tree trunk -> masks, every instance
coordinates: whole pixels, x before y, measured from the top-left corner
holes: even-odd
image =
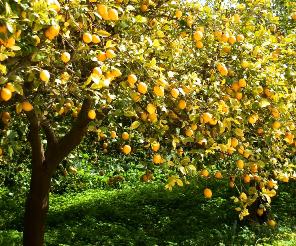
[[[41,121],[34,110],[26,112],[29,123],[29,129],[28,140],[30,143],[32,151],[32,172],[30,186],[30,190],[26,201],[24,222],[23,243],[24,246],[42,246],[44,243],[44,237],[46,221],[49,205],[49,194],[51,178],[60,162],[77,146],[80,144],[87,129],[87,126],[90,120],[88,117],[88,112],[91,106],[92,100],[88,98],[86,98],[83,103],[82,108],[77,119],[73,124],[69,132],[65,136],[60,139],[57,139],[49,123],[43,120]],[[45,132],[47,142],[46,151],[44,152],[40,134],[41,128]],[[98,119],[104,118],[104,114],[100,114],[97,118]]]
[[[49,200],[50,178],[47,174],[46,171],[40,168],[39,170],[34,170],[32,174],[31,180],[30,189],[26,202],[24,223],[23,244],[25,246],[42,246],[44,243],[44,238],[46,218],[48,210],[49,204]]]

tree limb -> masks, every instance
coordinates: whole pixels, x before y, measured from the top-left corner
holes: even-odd
[[[40,123],[36,114],[34,110],[31,111],[26,113],[29,123],[29,129],[28,140],[30,143],[32,150],[32,160],[33,170],[36,170],[36,168],[41,168],[44,161],[44,151],[39,132],[40,128]]]
[[[51,126],[49,121],[45,119],[41,122],[41,126],[44,131],[45,135],[47,140],[48,148],[52,148],[56,145],[58,141],[54,132],[54,131]]]
[[[47,161],[50,166],[49,167],[51,173],[53,173],[58,165],[75,147],[79,145],[83,138],[87,129],[87,126],[90,121],[88,117],[88,112],[90,109],[92,105],[92,99],[88,98],[84,100],[81,110],[76,120],[73,124],[69,132],[63,137],[55,144],[54,153],[49,154],[48,157]]]

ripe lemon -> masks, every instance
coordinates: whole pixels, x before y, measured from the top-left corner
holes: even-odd
[[[244,167],[244,161],[242,160],[237,160],[236,164],[239,169],[243,169]]]
[[[194,133],[192,129],[191,128],[187,128],[185,132],[185,135],[188,137],[192,137]]]
[[[232,35],[232,37],[231,35],[228,39],[228,41],[232,46],[236,41],[236,37]]]
[[[215,119],[212,118],[209,122],[210,125],[215,125],[219,122],[217,121],[219,120]]]
[[[193,35],[193,37],[196,42],[202,40],[203,36],[203,32],[199,31],[196,31]]]
[[[164,87],[162,86],[154,86],[153,91],[156,96],[163,97],[164,95]]]
[[[118,138],[117,137],[117,135],[115,131],[111,131],[110,135],[112,139]]]
[[[2,100],[7,101],[9,101],[10,100],[12,96],[12,92],[8,89],[6,88],[2,88],[1,92],[1,96]]]
[[[98,4],[97,6],[97,10],[100,16],[105,20],[109,19],[108,18],[108,9],[106,5],[102,4]]]
[[[228,32],[224,32],[221,37],[221,41],[226,43],[228,41],[229,37],[229,33]]]
[[[224,66],[223,65],[219,71],[222,76],[227,76],[228,74],[228,69]]]
[[[117,68],[113,69],[111,72],[111,76],[116,77],[120,77],[122,75],[121,71]]]
[[[107,57],[105,52],[101,52],[97,55],[97,59],[102,62],[106,60],[107,58]]]
[[[201,175],[205,177],[208,177],[209,175],[209,173],[207,169],[203,169],[201,172]]]
[[[155,154],[153,157],[153,163],[156,164],[161,164],[163,162],[162,158],[160,154]]]
[[[157,119],[158,115],[155,113],[151,114],[148,114],[148,120],[152,123],[153,123],[157,122],[158,118]]]
[[[146,108],[147,112],[150,114],[154,114],[156,112],[156,108],[153,104],[149,103]]]
[[[129,134],[127,132],[123,132],[122,135],[122,139],[124,140],[128,140],[129,138]]]
[[[141,99],[141,94],[137,92],[131,92],[131,97],[134,102],[139,102]]]
[[[203,123],[209,123],[212,119],[212,114],[211,114],[207,112],[205,113],[203,113],[202,116]]]
[[[88,118],[92,120],[94,120],[96,118],[96,114],[95,110],[89,110],[88,114]]]
[[[232,90],[236,92],[240,90],[240,87],[238,82],[234,82],[231,86]]]
[[[238,36],[237,34],[236,40],[237,38],[237,42],[241,42],[244,41],[244,35],[240,34]]]
[[[197,130],[197,124],[193,123],[191,124],[191,128],[193,131]]]
[[[223,31],[215,31],[214,34],[215,38],[219,40],[221,39],[223,33],[221,32]]]
[[[15,89],[12,83],[8,82],[10,83],[8,83],[4,86],[12,92],[15,92]]]
[[[43,70],[41,71],[39,76],[42,81],[44,82],[48,82],[50,78],[50,74],[47,70]]]
[[[84,33],[83,36],[83,41],[87,44],[92,42],[92,35],[89,33]]]
[[[58,0],[49,0],[47,1],[48,5],[48,6],[50,10],[55,10],[53,11],[59,12],[61,8],[60,3],[59,4]]]
[[[33,111],[33,107],[31,103],[27,101],[23,101],[25,102],[22,102],[22,109],[27,112],[31,111],[32,109]]]
[[[180,100],[178,103],[178,108],[183,110],[184,109],[186,108],[186,104],[187,105],[185,100]]]
[[[264,212],[264,209],[262,208],[258,208],[257,211],[256,211],[259,216],[262,216]]]
[[[203,192],[206,199],[207,197],[208,199],[212,197],[212,193],[211,189],[207,188],[205,188]]]
[[[237,92],[235,95],[235,96],[237,100],[241,100],[243,97],[243,96],[242,92]]]
[[[280,116],[280,115],[279,111],[275,108],[274,109],[273,108],[271,112],[274,118],[279,118]]]
[[[48,35],[52,36],[54,37],[58,35],[60,30],[60,26],[58,25],[53,25],[49,27],[48,30]]]
[[[175,15],[176,18],[179,19],[182,17],[182,11],[180,10],[176,10]]]
[[[146,121],[148,117],[148,114],[145,112],[141,112],[140,116],[143,121]]]
[[[203,43],[201,41],[197,41],[196,43],[196,47],[199,49],[203,48]]]
[[[215,178],[218,179],[222,179],[222,173],[219,171],[218,170],[215,174]]]
[[[246,174],[246,176],[245,174],[243,178],[244,182],[245,183],[250,183],[251,179],[250,175]]]
[[[245,79],[239,79],[238,84],[240,87],[246,87],[246,83]]]
[[[250,167],[250,169],[252,173],[256,173],[258,170],[258,165],[256,163],[252,163]]]
[[[275,227],[276,225],[276,221],[271,219],[267,221],[267,224],[271,227]]]
[[[251,65],[250,64],[248,61],[245,60],[241,62],[241,64],[242,68],[246,69],[247,68]]]
[[[255,124],[258,118],[256,115],[252,115],[248,118],[248,122],[251,124]]]
[[[160,143],[155,141],[156,142],[151,143],[151,149],[155,152],[157,152],[160,148]]]
[[[140,82],[137,87],[138,91],[143,94],[146,94],[147,92],[147,86],[144,82]]]
[[[95,67],[92,72],[95,74],[100,75],[102,75],[102,71],[100,67]]]
[[[173,98],[177,98],[179,95],[179,90],[175,88],[174,87],[171,91],[171,94]]]
[[[257,132],[259,135],[263,134],[264,130],[262,128],[258,128],[257,131]]]
[[[281,127],[281,123],[279,121],[275,121],[274,123],[273,121],[272,128],[275,129],[279,129]]]
[[[238,14],[234,14],[233,17],[234,22],[238,23],[239,21],[240,23],[240,16]]]
[[[131,146],[128,145],[124,145],[122,149],[123,153],[127,155],[128,154],[131,152]]]
[[[118,11],[115,9],[112,8],[108,10],[108,14],[109,20],[116,21],[119,19],[118,16]]]
[[[137,76],[135,74],[132,74],[128,75],[128,79],[127,77],[128,82],[130,85],[134,85],[137,81]]]
[[[95,44],[97,44],[101,42],[100,37],[98,35],[94,34],[92,36],[92,42]]]
[[[140,8],[142,12],[146,12],[148,9],[148,5],[144,4],[142,4]]]
[[[115,56],[116,58],[116,55],[114,51],[115,50],[109,49],[106,51],[106,57],[110,59],[114,58]]]
[[[242,192],[239,197],[242,201],[246,201],[247,200],[247,196],[246,193]]]
[[[61,55],[61,60],[65,63],[69,62],[71,57],[69,53],[67,52],[63,52]]]
[[[235,148],[236,147],[237,147],[239,142],[238,139],[234,138],[231,138],[231,146]]]

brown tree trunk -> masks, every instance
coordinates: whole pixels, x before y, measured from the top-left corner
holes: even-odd
[[[79,145],[86,131],[89,120],[87,114],[91,106],[91,99],[85,99],[77,119],[73,124],[69,132],[65,136],[60,139],[57,139],[52,128],[50,126],[49,122],[39,119],[35,111],[33,110],[26,113],[29,121],[29,129],[28,140],[30,143],[32,151],[32,173],[31,177],[30,190],[26,201],[24,222],[23,243],[24,246],[42,246],[44,243],[44,237],[47,213],[49,206],[49,194],[51,178],[60,162],[78,145]],[[41,128],[43,130],[46,136],[47,144],[45,153],[44,151],[40,135]],[[98,114],[97,119],[103,118],[104,114]]]
[[[46,218],[48,210],[49,204],[49,200],[50,178],[46,174],[44,170],[40,169],[33,173],[31,179],[30,190],[26,202],[24,222],[23,246],[40,246],[44,244],[44,238]]]

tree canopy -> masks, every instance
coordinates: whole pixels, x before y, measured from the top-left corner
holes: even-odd
[[[0,105],[2,122],[1,139],[1,154],[5,157],[17,150],[16,139],[8,137],[14,132],[9,128],[13,121],[17,122],[21,134],[25,135],[34,122],[33,118],[42,125],[48,140],[41,142],[49,147],[51,140],[64,143],[62,136],[72,134],[68,130],[83,108],[87,111],[87,130],[104,142],[110,151],[120,151],[128,156],[143,152],[152,161],[148,168],[163,168],[168,174],[167,189],[190,182],[190,177],[207,178],[210,172],[216,174],[216,178],[230,178],[230,185],[240,189],[240,195],[234,199],[241,218],[248,214],[247,208],[260,196],[271,197],[276,194],[277,181],[286,182],[295,175],[295,118],[296,82],[295,78],[296,4],[287,0],[284,6],[275,11],[273,0],[256,0],[224,2],[216,1],[212,4],[202,4],[195,1],[133,0],[99,1],[93,0],[59,1],[55,0],[15,1],[6,1],[1,5],[0,28],[0,79],[2,100]],[[204,191],[206,197],[212,197],[210,187]],[[280,20],[285,8],[285,24]],[[29,123],[23,118],[27,115]]]

